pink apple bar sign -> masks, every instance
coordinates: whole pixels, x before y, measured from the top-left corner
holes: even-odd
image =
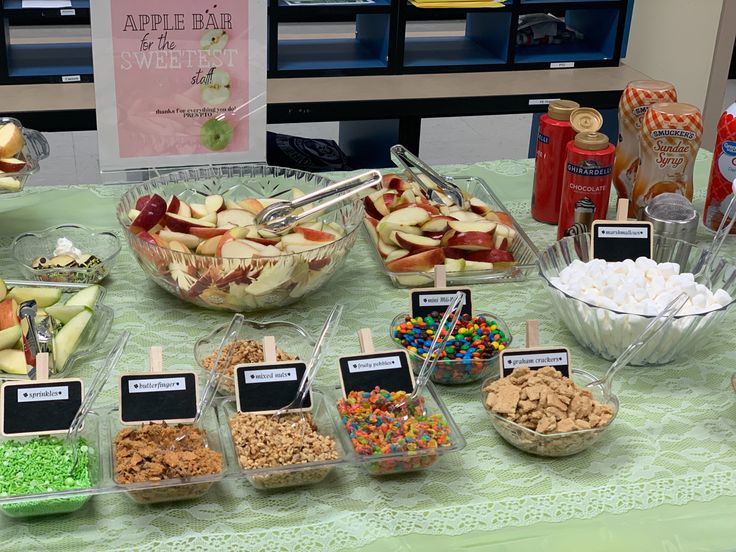
[[[110,170],[256,161],[265,161],[266,114],[266,1],[256,0],[96,0],[91,5],[96,104],[101,171]]]

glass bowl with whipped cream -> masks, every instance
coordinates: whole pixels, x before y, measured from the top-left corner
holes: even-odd
[[[65,282],[85,284],[93,284],[101,281],[109,275],[115,259],[121,250],[120,239],[111,231],[96,231],[83,226],[72,224],[65,224],[45,229],[44,231],[24,233],[16,237],[11,247],[13,257],[19,264],[24,275],[27,279],[52,282]]]

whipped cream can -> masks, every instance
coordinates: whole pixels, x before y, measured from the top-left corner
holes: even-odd
[[[565,237],[590,232],[593,220],[606,219],[609,203],[615,148],[609,141],[607,136],[598,132],[581,132],[567,146],[567,153],[558,226],[558,239]]]

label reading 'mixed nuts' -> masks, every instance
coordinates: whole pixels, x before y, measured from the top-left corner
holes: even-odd
[[[83,392],[83,381],[76,379],[51,380],[34,383],[30,381],[8,382],[4,384],[0,393],[0,419],[1,433],[6,436],[43,435],[67,432],[82,402]]]
[[[302,379],[306,371],[306,363],[297,361],[286,361],[266,364],[242,364],[235,367],[235,377],[236,399],[238,411],[253,414],[268,414],[273,413],[289,405],[295,399]],[[302,410],[310,410],[312,405],[311,390],[306,396]]]

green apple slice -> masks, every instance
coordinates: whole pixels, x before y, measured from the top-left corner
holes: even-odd
[[[452,259],[448,258],[445,262],[447,272],[460,272],[465,270],[466,266],[466,259]]]
[[[8,293],[8,297],[14,298],[19,304],[26,301],[35,300],[39,308],[45,308],[55,304],[60,300],[62,292],[61,288],[53,288],[13,287]]]
[[[21,328],[20,324],[0,331],[0,350],[13,348],[18,341],[21,337]]]
[[[76,349],[83,332],[88,325],[93,315],[93,310],[85,309],[70,320],[56,335],[53,342],[53,354],[56,371],[61,370],[69,357]]]
[[[73,318],[88,307],[81,305],[54,305],[47,308],[46,313],[62,324],[66,324]]]
[[[93,309],[97,302],[102,288],[98,285],[92,285],[83,289],[76,293],[66,301],[65,306],[77,306],[79,305]]]
[[[24,350],[7,349],[5,350],[0,350],[0,371],[7,373],[21,375],[27,375],[27,368]]]

